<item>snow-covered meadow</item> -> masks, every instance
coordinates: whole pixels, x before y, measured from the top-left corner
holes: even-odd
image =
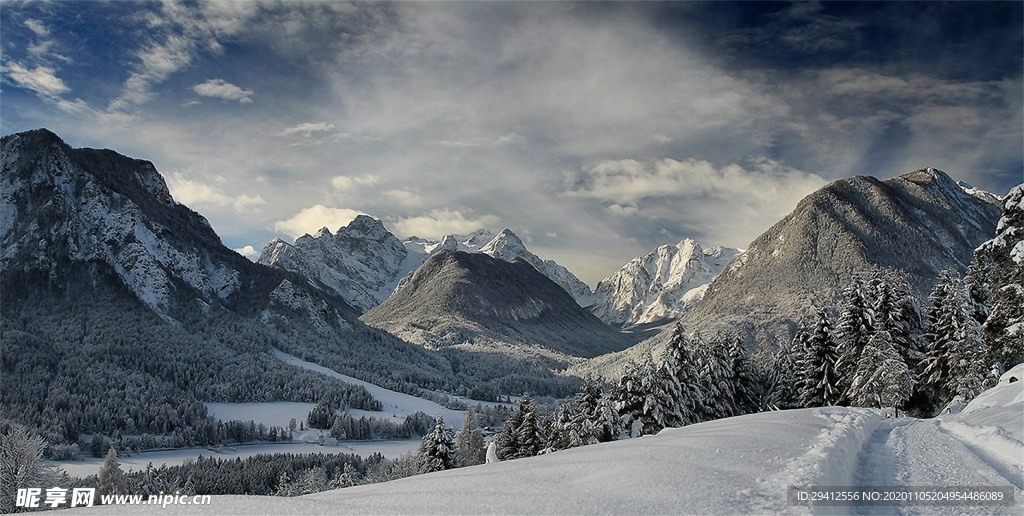
[[[880,410],[832,407],[751,414],[665,430],[657,435],[571,449],[536,457],[432,473],[380,484],[353,487],[293,498],[215,496],[210,506],[172,506],[148,511],[164,514],[443,514],[704,514],[781,512],[850,514],[873,512],[1021,514],[1024,509],[1024,443],[1024,364],[1005,373],[996,387],[980,395],[960,412],[934,419],[890,418]],[[1014,506],[974,507],[800,507],[788,505],[788,486],[1009,486],[1014,491]],[[85,509],[97,512],[132,514],[145,511],[143,506],[120,506]]]

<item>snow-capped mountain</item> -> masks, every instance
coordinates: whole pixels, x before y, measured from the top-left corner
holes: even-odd
[[[363,321],[412,342],[431,348],[449,348],[463,346],[484,347],[491,353],[511,354],[517,356],[538,351],[539,355],[556,359],[562,368],[569,357],[590,357],[628,347],[628,338],[608,326],[574,302],[567,292],[522,259],[500,260],[483,253],[444,251],[433,255],[383,303],[362,316]]]
[[[772,346],[789,341],[798,321],[813,313],[816,306],[829,306],[853,276],[882,267],[906,271],[911,285],[921,299],[927,295],[941,270],[949,268],[965,273],[975,247],[993,236],[1000,211],[993,195],[969,192],[941,170],[927,168],[883,181],[866,175],[836,181],[802,199],[794,211],[760,236],[712,282],[703,300],[682,316],[683,324],[692,329],[721,327],[741,330]]]
[[[409,254],[402,242],[385,229],[381,221],[361,214],[347,225],[342,227],[334,235],[326,226],[312,236],[305,235],[296,239],[294,244],[289,244],[279,239],[270,242],[261,253],[257,263],[299,273],[321,288],[337,294],[363,312],[377,305],[391,294],[397,279],[403,275],[403,267]]]
[[[634,258],[625,264],[619,271],[598,283],[595,293],[598,302],[592,307],[593,313],[607,323],[624,327],[655,322],[678,317],[684,309],[701,299],[707,286],[740,251],[732,248],[716,247],[705,250],[694,240],[687,238],[675,245],[663,245],[647,255]]]
[[[366,215],[359,215],[346,226],[340,227],[335,235],[326,226],[313,235],[303,235],[290,244],[280,239],[274,239],[261,252],[257,263],[294,272],[308,279],[320,288],[344,299],[359,310],[364,312],[382,303],[406,277],[434,253],[445,250],[477,251],[495,235],[484,229],[465,235],[446,235],[439,240],[429,240],[413,236],[403,242],[388,231],[380,220]]]
[[[2,306],[5,318],[20,310],[26,324],[57,309],[52,307],[79,296],[82,303],[105,303],[110,306],[105,333],[113,342],[137,342],[139,330],[174,336],[174,349],[210,339],[208,355],[243,353],[209,336],[210,327],[229,327],[236,336],[245,334],[254,361],[269,358],[269,341],[284,349],[316,356],[319,345],[342,357],[337,364],[353,374],[387,369],[369,362],[389,362],[390,371],[407,368],[450,379],[451,369],[443,359],[364,325],[357,320],[358,311],[341,299],[313,286],[300,276],[251,262],[223,245],[205,218],[173,199],[162,177],[151,162],[129,158],[110,150],[73,149],[50,131],[36,130],[3,137],[0,149],[0,246],[0,280],[3,284]],[[64,343],[62,329],[40,328],[38,335],[43,341]],[[135,320],[153,320],[152,313],[158,314],[162,330],[132,327]],[[398,364],[389,358],[403,356],[407,363]]]
[[[508,229],[504,229],[478,251],[491,257],[510,262],[519,259],[524,261],[567,291],[579,305],[585,307],[594,303],[595,297],[589,286],[580,280],[566,268],[551,260],[543,260],[528,250],[520,238]]]
[[[323,228],[314,235],[304,235],[291,244],[277,238],[264,247],[257,262],[297,273],[328,292],[338,296],[364,312],[380,304],[421,265],[433,254],[443,251],[480,252],[505,261],[522,259],[564,288],[583,307],[593,302],[593,294],[588,286],[565,268],[550,260],[543,260],[528,250],[519,237],[507,228],[497,235],[487,230],[480,230],[464,235],[446,235],[437,241],[413,236],[402,242],[386,229],[381,221],[362,214],[348,225],[338,229],[337,234],[332,234],[328,228]]]

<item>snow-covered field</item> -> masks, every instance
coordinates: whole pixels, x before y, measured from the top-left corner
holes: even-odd
[[[279,350],[274,350],[274,355],[286,363],[332,377],[336,378],[346,383],[363,386],[378,400],[382,403],[383,412],[355,410],[348,411],[355,417],[397,418],[400,423],[405,417],[419,411],[423,412],[434,417],[443,416],[446,425],[459,429],[464,421],[464,412],[448,409],[430,400],[386,389],[350,376],[344,375],[325,367],[304,360]]]
[[[124,471],[144,471],[150,462],[156,467],[163,465],[171,466],[180,465],[199,456],[227,459],[243,458],[262,453],[283,453],[304,454],[323,453],[327,454],[350,453],[365,457],[375,452],[379,452],[388,458],[396,458],[407,452],[419,450],[420,439],[395,441],[346,441],[333,445],[320,446],[312,443],[263,443],[247,445],[224,446],[219,453],[205,448],[193,448],[135,453],[128,457],[119,454],[118,459]],[[97,474],[105,458],[94,458],[90,456],[79,461],[69,461],[49,462],[73,476],[80,477]]]
[[[886,419],[882,411],[834,407],[762,413],[665,430],[658,435],[567,450],[543,456],[422,475],[382,484],[360,486],[293,498],[215,496],[210,506],[171,506],[147,511],[165,514],[450,514],[716,514],[781,512],[858,514],[873,513],[1021,514],[1024,509],[1021,474],[1024,470],[1024,447],[1019,439],[1024,430],[1024,381],[1008,382],[1011,376],[1024,380],[1023,364],[1004,375],[997,387],[981,395],[960,413],[937,419]],[[1013,489],[1015,505],[994,507],[797,507],[788,505],[788,486],[1008,486]],[[93,511],[131,514],[142,512],[143,507],[120,506],[88,509]]]
[[[118,457],[124,470],[144,470],[150,462],[156,467],[163,465],[174,466],[201,455],[222,458],[242,458],[261,453],[354,453],[364,457],[378,451],[388,458],[395,458],[407,452],[417,450],[420,443],[419,439],[396,441],[343,441],[334,446],[319,446],[307,443],[315,440],[320,432],[315,430],[293,432],[294,440],[307,442],[250,444],[224,447],[219,454],[205,448],[196,448],[138,453],[128,457]],[[306,361],[275,349],[275,356],[287,363],[339,379],[344,382],[365,387],[384,406],[381,412],[351,409],[349,413],[356,417],[388,419],[401,423],[406,416],[421,411],[434,417],[442,416],[448,426],[459,429],[464,421],[464,412],[449,409],[429,400],[389,390]],[[206,403],[210,415],[220,420],[252,421],[269,426],[287,427],[290,420],[304,421],[315,404],[292,402],[271,402],[267,403]],[[80,461],[51,462],[73,476],[82,477],[97,473],[104,459],[88,457]],[[496,405],[453,396],[452,398],[472,404]]]

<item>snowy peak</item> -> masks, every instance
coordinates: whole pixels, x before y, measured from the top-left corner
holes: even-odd
[[[739,254],[739,250],[721,247],[712,248],[706,251],[693,239],[687,238],[674,245],[662,245],[649,254],[632,259],[614,274],[599,283],[595,292],[599,302],[591,309],[598,317],[610,324],[624,326],[652,323],[678,317],[686,308],[701,299],[708,283],[719,273],[728,261]]]
[[[268,316],[276,317],[271,291],[284,280],[283,275],[256,265],[224,246],[205,218],[173,200],[162,177],[151,162],[126,157],[110,150],[73,149],[50,131],[39,130],[5,136],[0,143],[0,218],[3,222],[0,228],[0,271],[7,279],[49,277],[48,286],[57,289],[100,283],[125,290],[149,309],[168,321],[192,320],[222,310],[249,315],[266,308]],[[339,327],[349,324],[341,319],[353,316],[350,306],[334,303],[313,315],[327,327]],[[317,296],[304,283],[295,287],[295,295],[319,303]],[[293,306],[287,319],[297,314]]]
[[[276,238],[263,249],[257,263],[294,272],[308,279],[322,289],[340,297],[361,311],[369,310],[387,298],[404,272],[403,268],[408,252],[402,242],[385,229],[380,220],[364,215],[359,215],[347,225],[340,228],[333,235],[328,228],[321,229],[313,236],[305,235],[297,239],[293,246]]]
[[[506,228],[480,249],[479,252],[498,259],[510,262],[519,259],[529,264],[567,291],[580,306],[590,306],[594,301],[594,295],[590,288],[564,267],[551,260],[543,260],[528,250],[522,240],[514,233]]]
[[[858,176],[832,182],[801,200],[792,212],[751,243],[748,249],[713,281],[702,301],[682,317],[688,328],[709,329],[727,326],[756,337],[761,344],[772,346],[790,342],[798,322],[815,312],[815,307],[831,304],[852,275],[887,268],[905,271],[916,295],[925,297],[941,270],[948,268],[965,272],[975,248],[993,234],[999,214],[998,204],[968,193],[942,170],[926,167],[885,181],[871,176]]]

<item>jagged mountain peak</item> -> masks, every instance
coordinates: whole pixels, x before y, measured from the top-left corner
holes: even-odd
[[[530,254],[521,238],[509,229],[505,228],[495,236],[486,244],[481,248],[479,252],[493,256],[498,255],[505,255],[523,258]]]
[[[600,318],[610,324],[627,327],[642,324],[649,324],[679,317],[686,308],[700,300],[708,284],[739,251],[735,249],[719,247],[706,251],[693,238],[684,238],[675,245],[663,244],[646,255],[633,258],[614,274],[600,282],[594,292],[598,300],[591,310]]]
[[[381,241],[393,236],[385,227],[382,221],[369,215],[361,214],[355,217],[348,225],[343,227],[338,230],[338,235],[348,235],[356,237],[363,237],[377,241]]]
[[[277,239],[266,246],[256,262],[294,272],[305,277],[320,288],[343,299],[361,311],[368,310],[383,301],[392,291],[396,282],[406,272],[402,269],[408,253],[402,242],[385,229],[381,221],[366,215],[359,215],[348,224],[341,227],[333,235],[326,227],[319,230],[315,236],[305,235],[296,239],[293,246]]]

